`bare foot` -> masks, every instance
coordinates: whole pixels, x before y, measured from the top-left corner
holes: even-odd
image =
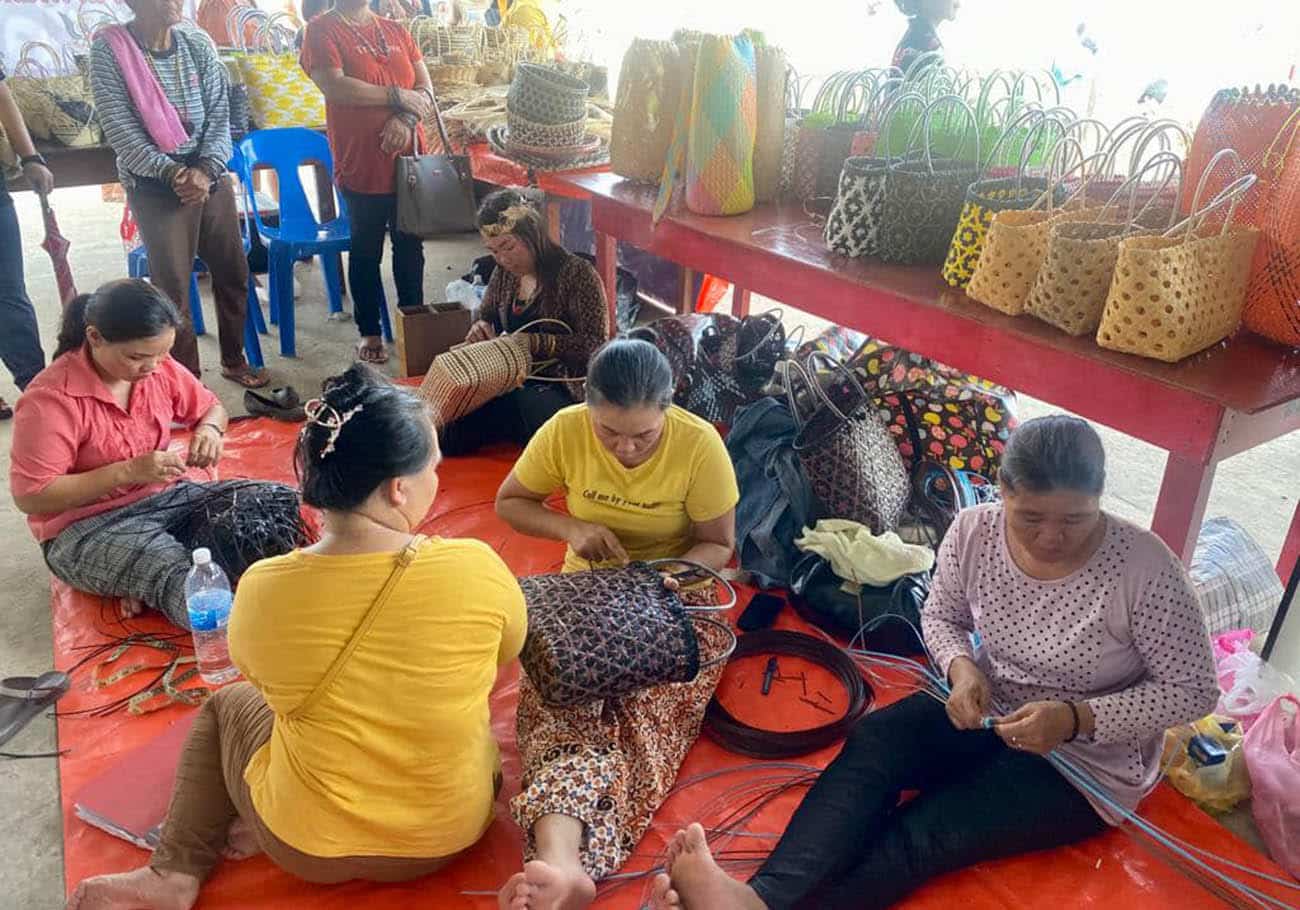
[[[672,886],[669,876],[661,873],[655,877],[652,883],[650,898],[650,910],[682,910],[683,905],[679,894]]]
[[[681,906],[687,910],[767,910],[766,906],[750,887],[733,879],[717,865],[711,854],[702,826],[695,822],[676,836],[670,850],[676,845],[678,852],[669,869],[670,883],[679,899],[680,904],[664,904],[665,907]]]
[[[530,889],[526,881],[524,873],[520,872],[511,877],[498,893],[498,910],[527,910]]]
[[[142,600],[122,597],[118,600],[119,614],[124,619],[134,618],[143,614],[146,609],[146,605]]]
[[[67,910],[190,910],[196,902],[200,887],[199,880],[193,876],[172,872],[157,872],[147,866],[131,872],[94,877],[81,882],[67,903]]]
[[[595,901],[596,891],[595,883],[580,866],[566,866],[540,861],[535,861],[525,864],[523,888],[527,891],[524,906],[529,910],[585,910]],[[510,910],[518,910],[512,905]]]
[[[262,849],[254,830],[242,817],[237,816],[229,827],[227,835],[227,844],[222,854],[225,858],[234,861],[238,861],[250,858],[261,853]]]

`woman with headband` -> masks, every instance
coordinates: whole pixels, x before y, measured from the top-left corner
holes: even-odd
[[[230,654],[247,681],[223,687],[205,703],[184,749],[159,846],[145,868],[86,880],[76,889],[68,907],[188,910],[196,901],[202,884],[220,860],[263,852],[282,869],[311,883],[330,884],[356,879],[384,882],[406,881],[432,874],[477,842],[491,823],[501,764],[489,726],[489,698],[499,667],[518,656],[526,631],[523,596],[512,573],[490,548],[479,541],[430,538],[418,533],[437,494],[439,450],[427,409],[413,394],[392,385],[362,364],[327,382],[321,397],[309,403],[295,458],[305,501],[323,512],[324,536],[313,546],[253,565],[239,584],[229,629]]]
[[[443,451],[449,455],[468,454],[496,441],[524,445],[556,412],[580,400],[588,359],[611,335],[604,288],[593,265],[551,240],[544,217],[532,196],[516,189],[504,189],[487,196],[479,211],[479,227],[486,246],[496,261],[478,316],[465,341],[483,341],[504,333],[524,331],[528,340],[535,378],[440,430]]]

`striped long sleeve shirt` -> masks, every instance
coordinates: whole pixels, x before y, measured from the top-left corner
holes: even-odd
[[[174,26],[172,46],[168,51],[145,51],[164,92],[175,107],[190,136],[172,155],[161,152],[147,131],[134,106],[112,50],[103,38],[96,40],[91,49],[90,80],[98,117],[106,138],[116,154],[120,181],[127,190],[135,186],[138,178],[151,178],[169,182],[178,162],[192,162],[215,177],[223,173],[232,153],[229,113],[229,76],[208,35],[191,26]]]

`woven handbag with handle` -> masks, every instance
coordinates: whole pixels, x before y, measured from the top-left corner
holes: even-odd
[[[706,35],[701,43],[696,67],[686,155],[685,202],[690,211],[703,215],[732,215],[750,211],[755,203],[753,159],[757,122],[757,85],[754,47],[748,35],[730,37]]]
[[[807,368],[794,361],[785,361],[784,376],[786,395],[799,430],[793,445],[820,506],[819,517],[847,518],[869,527],[874,535],[895,529],[907,505],[910,483],[898,449],[854,376],[838,359],[816,352],[806,360]],[[819,361],[828,367],[827,387],[813,374]],[[802,397],[794,382],[797,378],[803,386]]]
[[[435,357],[417,393],[433,407],[438,425],[445,426],[478,409],[488,402],[518,388],[529,378],[544,379],[530,374],[548,364],[534,364],[524,333],[533,326],[542,323],[551,323],[568,328],[562,321],[550,319],[541,319],[529,323],[515,332],[479,342],[459,345]]]
[[[1261,179],[1269,183],[1258,225],[1261,229],[1261,237],[1254,264],[1243,316],[1244,324],[1254,332],[1283,344],[1300,347],[1300,109],[1278,133],[1264,161]]]
[[[1181,160],[1172,153],[1161,153],[1119,188],[1094,222],[1064,222],[1053,225],[1049,231],[1046,257],[1026,300],[1026,312],[1074,336],[1095,333],[1099,325],[1113,276],[1120,243],[1123,239],[1145,233],[1141,225],[1144,213],[1136,206],[1143,187],[1142,177],[1156,168],[1165,171],[1162,190],[1154,194],[1146,193],[1148,208],[1158,200],[1175,175],[1181,176]],[[1130,198],[1127,216],[1123,218],[1116,205],[1119,197],[1127,192]],[[1171,227],[1176,212],[1171,207],[1165,228]],[[1182,192],[1179,183],[1173,182],[1173,191]]]
[[[764,46],[756,49],[756,130],[753,159],[755,198],[758,203],[772,202],[778,196],[780,189],[782,155],[785,143],[787,82],[789,75],[789,65],[784,51],[774,46]]]
[[[958,223],[969,187],[978,178],[980,155],[978,126],[973,113],[958,95],[946,95],[935,100],[927,107],[924,123],[923,157],[919,160],[905,160],[893,163],[886,173],[878,254],[883,261],[907,264],[938,264],[944,261]],[[973,140],[973,157],[964,157],[960,146],[955,157],[948,159],[935,159],[932,154],[931,137],[935,111],[945,106],[952,106],[968,115],[970,128],[968,134]]]
[[[1173,363],[1215,344],[1232,334],[1239,324],[1259,232],[1253,228],[1232,226],[1232,202],[1247,194],[1256,179],[1253,174],[1241,177],[1201,209],[1199,191],[1194,197],[1198,207],[1189,218],[1160,237],[1133,237],[1121,241],[1114,274],[1096,340],[1103,347]],[[1220,230],[1200,228],[1206,216],[1225,206],[1230,206]],[[1217,154],[1199,181],[1202,190],[1206,177],[1223,157],[1237,157],[1230,149]]]
[[[681,91],[678,81],[681,75],[678,47],[672,42],[635,39],[625,54],[619,78],[610,153],[612,172],[631,180],[657,184],[662,174],[672,137]]]
[[[86,147],[102,144],[103,137],[88,81],[81,72],[52,46],[44,42],[30,41],[22,45],[18,61],[14,67],[7,82],[33,139],[51,141],[67,147]],[[35,54],[42,51],[51,59],[49,64],[41,62]],[[67,68],[75,70],[70,74],[59,75],[58,70]]]
[[[296,126],[317,127],[325,124],[325,101],[323,95],[300,65],[298,55],[287,48],[276,47],[277,23],[289,20],[286,13],[268,17],[252,43],[238,59],[239,70],[247,90],[252,122],[261,130]],[[262,48],[255,52],[252,47]]]
[[[724,624],[697,614],[725,611],[737,602],[734,589],[711,569],[677,560],[632,563],[626,567],[520,578],[530,625],[519,660],[543,701],[553,706],[569,706],[622,697],[652,686],[693,681],[701,668],[726,660],[736,640]],[[675,576],[681,581],[705,576],[723,584],[730,596],[727,604],[706,608],[684,605],[680,596],[665,586],[663,574],[669,566],[687,566],[689,571]],[[702,657],[696,624],[705,624],[726,633],[732,645],[721,654]]]

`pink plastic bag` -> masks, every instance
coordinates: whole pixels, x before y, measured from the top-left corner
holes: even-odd
[[[1227,656],[1243,651],[1249,650],[1256,633],[1251,629],[1239,629],[1218,634],[1212,637],[1213,652],[1216,665]]]
[[[1294,876],[1300,878],[1300,718],[1300,699],[1288,694],[1275,699],[1263,712],[1245,736],[1243,747],[1253,789],[1252,811],[1257,827],[1274,860]]]

